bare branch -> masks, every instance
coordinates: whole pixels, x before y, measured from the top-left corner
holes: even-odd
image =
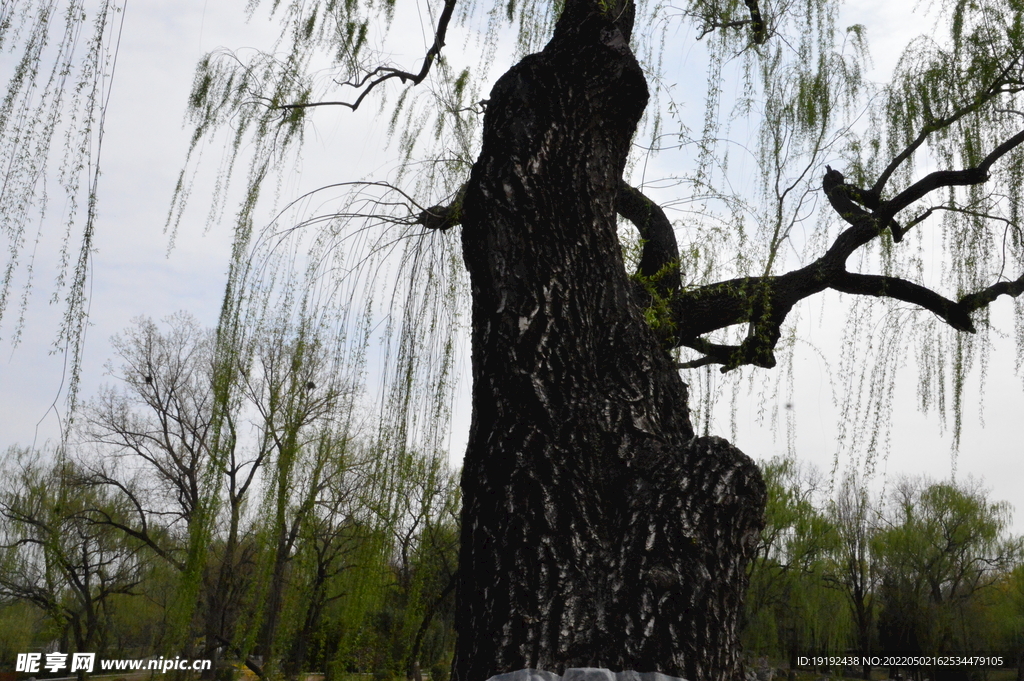
[[[927,175],[890,200],[882,203],[880,216],[891,217],[934,190],[947,187],[977,185],[989,180],[989,170],[994,163],[1016,147],[1024,143],[1024,129],[998,146],[975,167],[959,170],[950,170],[936,171]]]
[[[934,313],[956,330],[974,333],[975,329],[967,310],[963,306],[936,293],[925,287],[903,279],[895,277],[844,272],[830,281],[830,288],[845,293],[891,298],[911,303]]]
[[[398,78],[403,84],[410,80],[413,85],[418,85],[428,74],[436,58],[445,44],[446,34],[457,0],[445,0],[445,4],[438,22],[433,43],[427,52],[419,72],[415,74],[390,67],[377,67],[357,80],[340,83],[340,85],[360,89],[365,87],[354,102],[340,101],[329,101],[280,105],[272,108],[281,110],[302,109],[323,106],[343,106],[355,111],[365,98],[375,87],[388,80]]]
[[[640,262],[636,274],[651,282],[660,296],[666,297],[679,290],[681,283],[681,274],[679,270],[679,251],[673,228],[662,208],[637,189],[630,186],[621,180],[616,198],[616,209],[619,215],[633,223],[639,232],[644,243]]]
[[[1024,290],[1024,274],[1016,280],[999,282],[979,291],[963,296],[958,303],[966,312],[972,312],[986,306],[1001,295],[1008,295],[1012,297],[1019,297]]]
[[[127,523],[114,518],[107,510],[97,507],[85,509],[85,519],[92,524],[105,525],[116,529],[144,544],[179,571],[184,571],[186,567],[184,563],[171,555],[169,551],[159,544],[150,533],[147,520],[147,512],[135,493],[125,484],[101,471],[97,470],[88,475],[84,475],[77,480],[77,484],[93,486],[109,486],[118,490],[131,505],[138,517],[139,527],[133,527]]]
[[[994,79],[983,95],[978,97],[971,103],[957,109],[945,118],[926,124],[916,138],[902,151],[897,155],[883,171],[870,191],[876,197],[880,197],[885,185],[897,168],[913,154],[927,139],[931,134],[947,127],[969,114],[978,110],[996,96],[1000,94],[1019,92],[1020,88],[1004,88],[1007,76],[1020,59],[1019,55],[1007,65]]]

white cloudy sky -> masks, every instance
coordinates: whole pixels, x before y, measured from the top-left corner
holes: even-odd
[[[173,184],[183,159],[188,132],[181,125],[194,65],[203,53],[219,46],[267,45],[268,30],[258,19],[248,26],[242,21],[244,2],[237,0],[132,0],[128,5],[103,153],[99,221],[90,287],[91,301],[82,393],[85,398],[106,380],[103,365],[111,356],[108,339],[140,314],[159,319],[184,308],[211,326],[216,320],[225,278],[230,237],[227,224],[204,233],[202,205],[185,219],[175,248],[169,253],[163,226]],[[41,255],[39,282],[28,316],[24,340],[17,349],[0,344],[0,446],[38,444],[59,438],[58,414],[63,415],[64,358],[49,353],[60,310],[48,305],[46,255]],[[993,357],[981,421],[977,385],[969,385],[963,446],[956,464],[957,475],[983,477],[994,498],[1009,501],[1019,509],[1014,526],[1024,532],[1024,442],[1021,425],[1024,408],[1021,377],[1014,372],[1014,349],[1006,342]],[[385,121],[369,106],[355,114],[341,109],[319,116],[306,163],[293,184],[306,187],[351,179],[388,167],[394,153],[383,151]],[[893,422],[891,455],[881,465],[888,481],[903,473],[948,477],[952,471],[951,438],[935,416],[916,412],[914,376],[908,372],[898,386]],[[837,419],[823,360],[809,350],[802,354],[793,407],[800,425],[796,445],[799,456],[827,470],[832,467]],[[866,23],[878,78],[892,66],[899,48],[922,22],[899,3],[851,0],[846,11],[847,23]],[[759,459],[785,450],[784,439],[757,423],[757,407],[743,403],[738,412],[738,447]],[[807,316],[800,330],[835,360],[838,350],[834,329]],[[669,56],[677,69],[703,79],[703,69],[694,50],[683,44]],[[468,401],[461,400],[452,447],[457,452],[468,428]],[[405,63],[417,64],[425,48],[413,37]],[[1011,332],[1008,301],[998,302],[996,315]],[[11,56],[0,54],[0,77],[9,72]],[[398,11],[411,10],[414,0],[398,0]],[[45,234],[39,253],[53,245],[52,234]],[[729,416],[723,411],[716,422],[724,428]]]

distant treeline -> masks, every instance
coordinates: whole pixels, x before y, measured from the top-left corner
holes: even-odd
[[[458,485],[444,453],[412,451],[402,433],[389,432],[366,412],[314,336],[289,326],[260,330],[242,350],[231,351],[186,315],[176,315],[164,330],[144,319],[113,341],[118,360],[108,368],[115,381],[84,404],[67,445],[50,451],[11,447],[3,458],[0,499],[0,670],[11,668],[18,652],[96,652],[100,658],[138,658],[159,655],[214,659],[214,673],[226,679],[243,666],[263,678],[299,678],[307,672],[324,673],[329,681],[351,673],[371,673],[382,680],[428,673],[434,681],[446,680],[454,646],[453,600],[458,544]],[[883,481],[884,492],[874,493],[853,475],[836,482],[784,458],[763,464],[769,495],[766,522],[750,572],[744,635],[747,652],[793,669],[802,655],[875,655],[1004,654],[1016,666],[1024,649],[1024,582],[1020,539],[1009,535],[1009,505],[991,502],[977,482],[939,483],[920,478]]]
[[[885,491],[873,493],[854,475],[835,482],[790,459],[777,458],[762,466],[770,493],[765,526],[751,570],[746,609],[745,649],[796,668],[799,656],[832,655],[880,656],[1003,655],[1007,666],[1019,666],[1024,648],[1024,570],[1021,566],[1021,538],[1010,535],[1011,509],[1007,503],[990,501],[984,488],[976,481],[936,482],[923,477],[876,481]],[[967,678],[970,668],[960,664],[954,668],[927,672],[929,678]],[[856,672],[866,678],[871,669],[861,667]]]
[[[458,534],[458,485],[444,453],[411,451],[359,408],[356,392],[341,382],[327,352],[299,328],[264,329],[241,351],[229,352],[187,315],[176,315],[165,330],[144,319],[113,341],[119,360],[108,368],[117,381],[83,404],[69,444],[48,452],[12,447],[3,456],[0,501],[0,668],[12,669],[18,652],[94,652],[102,659],[164,655],[214,659],[222,677],[243,666],[263,678],[297,677],[310,669],[334,678],[353,672],[373,673],[382,678],[428,672],[436,679],[445,679],[454,647],[452,610]]]

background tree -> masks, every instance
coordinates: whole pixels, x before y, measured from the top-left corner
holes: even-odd
[[[325,417],[332,414],[341,394],[316,366],[315,351],[298,340],[289,344],[283,336],[269,337],[254,355],[254,365],[245,371],[230,410],[225,415],[228,434],[217,442],[214,429],[214,338],[185,313],[170,318],[165,333],[151,320],[141,319],[113,343],[123,363],[110,371],[121,380],[121,386],[105,388],[87,407],[82,437],[93,449],[81,483],[112,490],[132,512],[128,518],[114,519],[94,508],[93,517],[142,542],[179,572],[187,571],[189,544],[202,533],[201,506],[215,500],[218,528],[209,546],[216,557],[205,568],[204,637],[210,654],[235,638],[235,620],[242,615],[245,598],[258,574],[252,564],[258,559],[253,515],[246,507],[258,503],[264,488],[262,471],[269,463],[275,467],[276,511],[269,512],[277,524],[275,548],[282,551],[280,563],[274,557],[268,589],[278,595],[269,599],[268,627],[272,630],[281,607],[283,567],[291,553],[300,520],[323,489],[322,471],[339,452],[326,450],[326,434],[319,433],[321,443],[312,445],[304,439],[315,434]],[[289,504],[292,485],[306,495],[298,501],[298,512]],[[260,429],[254,442],[243,432],[251,422]],[[322,383],[318,393],[306,386],[315,379]],[[314,450],[312,461],[304,452]],[[255,423],[247,409],[255,410]]]
[[[277,335],[266,339],[256,351],[254,367],[242,373],[246,394],[259,416],[260,429],[257,460],[267,459],[265,466],[271,471],[261,515],[271,519],[261,531],[261,541],[272,548],[265,555],[265,594],[259,599],[265,601],[257,649],[266,662],[276,659],[277,632],[283,607],[288,564],[295,554],[296,542],[325,485],[325,471],[335,458],[343,460],[344,440],[349,436],[344,423],[352,418],[340,405],[344,397],[327,372],[328,365],[315,338],[308,338],[301,328],[294,338]],[[339,417],[343,420],[340,428],[331,422]]]
[[[836,616],[837,599],[828,582],[831,554],[835,547],[833,529],[824,513],[826,486],[819,472],[790,458],[777,457],[762,464],[767,492],[765,523],[755,555],[750,566],[750,579],[745,607],[744,645],[748,650],[787,661],[792,675],[797,668],[798,657],[813,651],[822,652],[844,648],[850,629],[848,622]]]
[[[846,598],[855,628],[856,648],[862,660],[869,660],[874,649],[877,610],[876,590],[879,574],[872,548],[877,528],[877,509],[873,508],[866,488],[856,475],[848,474],[843,480],[835,499],[829,506],[829,519],[834,529],[836,540],[831,552],[832,558],[828,579]],[[871,664],[865,661],[862,667],[863,679],[871,679]]]
[[[991,595],[990,604],[990,612],[994,612],[995,627],[996,631],[993,641],[994,648],[1006,651],[1016,667],[1016,680],[1024,679],[1024,590],[1022,580],[1024,569],[1018,565],[1008,574],[1002,576]]]
[[[396,553],[393,564],[396,577],[396,601],[401,604],[403,616],[397,627],[402,633],[400,640],[412,643],[399,651],[399,660],[408,679],[419,679],[424,666],[427,670],[443,659],[449,659],[454,641],[446,640],[444,628],[431,627],[435,617],[442,618],[446,613],[451,619],[458,559],[458,509],[457,478],[447,475],[440,456],[431,458],[413,454],[406,465],[419,468],[407,481],[396,495],[396,500],[403,508],[392,516],[403,520],[400,525],[394,526]]]
[[[99,398],[87,403],[80,439],[89,449],[70,487],[108,493],[126,510],[114,516],[105,506],[84,504],[83,517],[147,548],[172,571],[187,577],[190,546],[206,531],[199,514],[213,510],[215,523],[205,545],[200,599],[183,614],[166,604],[162,613],[171,626],[158,637],[167,649],[200,655],[237,657],[259,675],[300,674],[311,661],[323,668],[351,665],[351,645],[327,639],[341,599],[357,600],[352,591],[365,592],[362,603],[341,608],[340,619],[355,637],[370,619],[390,608],[400,624],[384,633],[394,654],[377,665],[389,673],[414,666],[424,650],[428,666],[451,657],[443,619],[440,630],[430,624],[450,600],[455,561],[452,523],[457,506],[453,480],[441,456],[406,451],[397,468],[383,443],[367,444],[359,430],[365,417],[321,346],[321,336],[287,326],[249,330],[245,359],[230,379],[232,398],[219,442],[214,428],[217,369],[214,337],[184,313],[166,319],[166,330],[143,318],[114,341],[122,363],[109,368],[120,384],[102,389]]]
[[[983,649],[986,642],[980,635],[980,597],[982,591],[994,588],[999,574],[1008,572],[1019,558],[1019,540],[1007,540],[1004,535],[1008,510],[1004,504],[990,502],[976,483],[958,486],[950,483],[905,480],[893,490],[891,515],[887,520],[888,527],[877,536],[877,548],[880,558],[883,607],[879,622],[881,645],[888,651],[931,655]],[[935,674],[964,674],[963,670],[936,670]]]
[[[123,520],[122,530],[140,540],[177,569],[184,570],[188,537],[195,532],[198,512],[204,493],[205,475],[212,456],[213,397],[209,386],[213,360],[211,335],[186,314],[179,314],[168,320],[169,330],[164,334],[153,320],[140,318],[124,333],[111,341],[121,363],[107,369],[122,385],[104,387],[86,408],[82,439],[101,454],[84,462],[90,483],[110,488],[125,499],[133,517]]]
[[[114,490],[132,511],[131,516],[116,523],[97,510],[97,517],[142,542],[181,573],[188,572],[190,545],[205,532],[203,506],[217,500],[221,474],[226,478],[226,533],[217,545],[214,577],[207,577],[206,639],[211,642],[231,639],[244,588],[240,582],[252,573],[242,566],[253,558],[244,550],[247,525],[243,507],[266,454],[250,458],[241,447],[234,427],[240,416],[237,398],[226,416],[228,435],[219,449],[216,441],[213,386],[213,337],[186,314],[171,317],[166,334],[151,320],[143,319],[112,342],[122,364],[109,369],[122,385],[104,388],[86,408],[82,438],[96,453],[86,459],[84,483]]]
[[[302,524],[302,535],[296,557],[299,566],[293,588],[299,596],[298,603],[297,631],[294,635],[285,670],[292,679],[310,664],[311,668],[326,669],[328,643],[323,623],[332,604],[347,594],[339,588],[339,576],[357,567],[353,562],[363,536],[359,515],[358,487],[363,483],[358,464],[360,454],[352,442],[338,443],[340,451],[334,451],[327,463],[323,487],[317,495],[315,505]]]
[[[747,600],[743,644],[765,666],[788,660],[791,677],[799,670],[797,655],[820,654],[841,659],[864,649],[900,655],[970,654],[1000,656],[1012,662],[1020,643],[1019,554],[1020,538],[1008,533],[1008,505],[992,501],[977,481],[933,483],[924,479],[901,480],[887,497],[873,494],[851,474],[838,486],[818,486],[820,474],[789,459],[777,458],[763,463],[768,493],[766,523],[752,568]],[[971,670],[918,668],[889,669],[890,676],[903,671],[916,677],[957,677]],[[822,667],[815,670],[851,676],[864,673],[864,669]]]
[[[0,496],[0,520],[3,534],[0,579],[0,593],[3,597],[35,605],[46,615],[62,643],[60,650],[105,653],[109,644],[113,603],[117,594],[133,594],[149,568],[140,558],[138,542],[105,524],[94,522],[89,515],[90,509],[103,508],[109,517],[118,517],[116,502],[98,490],[83,490],[68,484],[75,476],[72,464],[61,456],[47,462],[39,453],[11,448],[6,453],[3,466],[9,473]]]

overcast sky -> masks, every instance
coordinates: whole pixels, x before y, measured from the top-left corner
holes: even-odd
[[[106,380],[103,365],[112,357],[108,339],[141,314],[157,319],[185,309],[209,326],[215,323],[222,297],[230,242],[229,224],[203,232],[204,206],[194,205],[170,254],[163,226],[173,186],[184,157],[188,134],[181,124],[194,66],[202,54],[214,48],[266,44],[269,32],[259,19],[251,26],[242,22],[244,3],[232,0],[148,0],[129,3],[106,130],[98,227],[90,288],[90,319],[81,393],[86,399]],[[38,281],[22,344],[13,351],[6,341],[0,347],[0,447],[45,443],[59,438],[58,414],[64,415],[64,358],[50,353],[60,310],[48,304],[55,226],[41,242]],[[982,428],[977,383],[969,385],[963,444],[956,465],[958,477],[982,477],[996,499],[1009,500],[1018,510],[1014,527],[1024,532],[1024,394],[1011,343],[1005,342],[991,360]],[[301,176],[296,176],[295,186],[311,186],[357,178],[388,167],[395,153],[383,151],[386,119],[370,107],[354,113],[341,109],[319,116]],[[837,362],[839,348],[833,316],[826,312],[824,325],[808,313],[801,323],[801,333],[826,354],[824,359],[809,348],[798,352],[800,370],[791,406],[798,419],[797,454],[827,471],[832,469],[837,418],[824,362]],[[922,415],[916,411],[914,374],[906,371],[898,385],[893,419],[891,456],[879,465],[889,482],[901,474],[928,474],[935,478],[947,478],[952,472],[951,434],[943,431],[936,414]],[[894,2],[851,2],[846,14],[850,22],[866,23],[878,75],[891,68],[898,49],[921,23]],[[737,411],[738,447],[757,459],[785,451],[784,436],[758,424],[758,408],[745,400]],[[702,79],[704,71],[690,47],[669,48],[668,65]],[[468,400],[460,401],[452,450],[460,452],[468,425]],[[1012,334],[1009,300],[996,302],[995,317]],[[425,48],[411,39],[409,54],[395,58],[416,66]],[[715,421],[718,434],[728,435],[728,407],[724,404]],[[10,55],[1,55],[0,75],[10,73]],[[412,7],[412,1],[398,0],[398,12]],[[209,149],[206,158],[215,162],[219,150]],[[455,50],[462,41],[448,39]]]

